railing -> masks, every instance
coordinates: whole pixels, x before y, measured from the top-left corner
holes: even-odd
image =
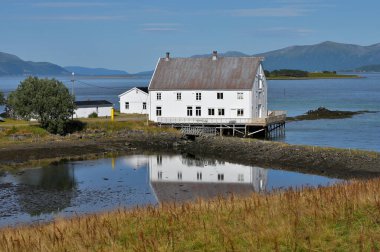
[[[265,125],[271,123],[282,121],[285,121],[286,117],[286,111],[271,111],[267,118],[206,118],[184,117],[158,117],[156,122],[163,124],[246,124]]]
[[[201,136],[204,135],[216,135],[216,128],[204,127],[182,127],[181,129],[181,133],[185,135]]]

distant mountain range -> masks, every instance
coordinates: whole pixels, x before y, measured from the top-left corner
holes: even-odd
[[[364,46],[339,43],[327,41],[319,44],[311,45],[286,47],[282,49],[259,54],[251,55],[236,51],[229,51],[218,55],[226,57],[239,56],[257,56],[264,57],[264,68],[271,71],[278,69],[296,69],[310,71],[322,71],[326,70],[333,71],[349,70],[368,71],[380,71],[380,43],[368,46]],[[74,72],[78,75],[89,75],[94,76],[98,75],[145,76],[152,75],[153,71],[147,71],[134,74],[129,74],[128,72],[120,70],[113,70],[101,68],[90,68],[75,66],[69,66],[64,68],[54,64],[45,62],[38,62],[24,61],[16,56],[5,53],[0,53],[0,76],[9,75],[48,75],[52,76],[56,75],[66,75]],[[191,57],[210,57],[210,54],[195,55]]]
[[[264,66],[267,70],[284,69],[297,69],[309,71],[338,70],[355,69],[367,65],[380,64],[380,43],[369,46],[363,46],[331,42],[327,41],[319,44],[306,46],[293,46],[278,50],[255,55],[265,57]]]
[[[378,65],[368,65],[357,68],[352,71],[356,72],[380,72],[380,64],[376,64]]]
[[[25,61],[21,59],[14,55],[0,52],[0,76],[15,75],[29,75],[33,74],[38,75],[63,75],[68,74],[68,71],[61,67],[57,65],[51,63],[45,62],[39,62]]]
[[[230,51],[225,53],[221,53],[220,56],[229,57],[253,56],[264,57],[265,59],[263,64],[265,68],[270,71],[280,69],[296,69],[310,71],[325,71],[323,70],[337,71],[349,69],[351,70],[358,69],[363,66],[370,65],[380,64],[380,43],[369,46],[363,46],[339,43],[327,41],[316,45],[297,46],[293,46],[269,52],[251,55],[236,51]],[[211,57],[210,53],[203,55],[195,55],[191,57]]]
[[[117,75],[128,75],[129,73],[125,71],[121,70],[113,70],[102,68],[91,68],[76,66],[66,66],[65,69],[70,72],[73,72],[78,75],[94,76],[98,76]]]

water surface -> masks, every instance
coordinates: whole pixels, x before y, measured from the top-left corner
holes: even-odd
[[[191,201],[201,198],[207,199],[219,196],[238,195],[248,195],[254,192],[263,193],[278,189],[325,186],[335,183],[341,180],[312,175],[236,164],[210,159],[206,159],[177,155],[135,155],[115,158],[61,163],[36,169],[29,169],[21,170],[13,174],[5,173],[0,178],[0,226],[14,225],[24,223],[33,223],[41,221],[47,221],[57,217],[67,217],[79,214],[107,211],[120,207],[130,207],[152,205],[162,202],[178,202]]]
[[[268,105],[270,110],[287,110],[290,117],[302,114],[309,110],[322,106],[334,110],[342,110],[357,111],[361,110],[380,111],[380,74],[366,74],[362,79],[328,79],[306,80],[272,80],[268,81],[269,88],[268,93]],[[289,143],[349,148],[380,151],[380,113],[374,114],[362,114],[349,119],[325,120],[291,122],[287,124],[285,138],[281,140]],[[150,79],[146,77],[142,78],[118,79],[104,79],[83,77],[77,79],[75,86],[75,93],[78,100],[88,100],[105,99],[111,101],[118,108],[118,95],[135,86],[147,86]],[[0,89],[9,92],[15,89],[19,82],[25,77],[1,77],[0,82]],[[57,78],[71,88],[70,76]]]

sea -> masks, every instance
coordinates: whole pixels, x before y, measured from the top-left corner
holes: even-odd
[[[348,119],[319,120],[290,122],[286,124],[286,133],[284,137],[274,141],[282,141],[293,144],[297,144],[356,149],[376,151],[380,153],[380,73],[363,74],[359,73],[362,78],[354,79],[325,79],[303,80],[268,80],[268,106],[270,110],[286,110],[289,117],[303,114],[310,110],[320,107],[325,107],[331,110],[339,110],[358,111],[367,110],[373,112],[361,114]],[[128,78],[116,78],[76,77],[74,84],[74,91],[77,100],[107,100],[114,103],[114,107],[119,108],[118,95],[135,86],[148,86],[150,77]],[[25,77],[0,77],[0,90],[7,94],[16,89],[18,85]],[[55,78],[63,82],[71,90],[73,86],[71,76]]]

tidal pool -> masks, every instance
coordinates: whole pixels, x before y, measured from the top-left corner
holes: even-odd
[[[205,199],[219,196],[238,195],[247,195],[253,192],[265,192],[290,188],[326,186],[339,182],[341,180],[314,175],[242,165],[210,159],[199,158],[186,155],[132,155],[120,157],[95,160],[67,162],[47,166],[41,168],[20,170],[14,173],[8,173],[0,174],[0,227],[48,221],[58,217],[66,217],[115,209],[119,207],[129,207],[152,205],[162,202],[181,202],[195,200],[200,197]]]

